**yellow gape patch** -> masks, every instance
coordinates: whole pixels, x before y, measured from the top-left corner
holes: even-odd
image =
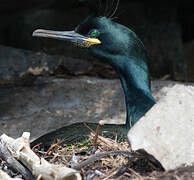
[[[92,45],[97,44],[101,44],[101,41],[99,39],[95,38],[86,38],[88,39],[84,39],[84,41],[88,42]]]
[[[88,48],[93,45],[97,44],[101,44],[101,41],[99,39],[95,38],[85,38],[84,40],[83,38],[83,43],[75,42],[73,42],[74,45],[78,47],[84,48]]]

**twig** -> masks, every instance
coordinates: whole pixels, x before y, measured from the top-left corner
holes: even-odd
[[[23,133],[22,137],[18,138],[19,139],[14,139],[4,134],[0,136],[0,140],[5,143],[5,144],[8,148],[10,151],[12,156],[16,158],[20,161],[31,171],[33,175],[38,179],[41,174],[41,180],[57,180],[61,179],[65,180],[69,179],[76,180],[81,180],[81,176],[77,171],[73,170],[73,169],[58,165],[52,164],[47,161],[43,158],[39,158],[30,148],[29,140],[30,134],[30,133],[25,132],[27,133]]]
[[[142,179],[142,176],[140,175],[132,169],[130,168],[128,168],[132,173],[140,179]]]
[[[97,144],[97,140],[101,129],[104,124],[105,123],[101,120],[102,121],[99,121],[96,131],[96,134],[95,134],[93,146],[96,146]]]
[[[40,143],[35,145],[35,146],[32,147],[32,151],[35,151],[35,148],[40,147],[38,146],[42,145],[42,142],[40,142]]]
[[[59,148],[60,146],[59,145],[64,141],[59,139],[58,138],[57,142],[51,145],[46,153],[46,155],[49,155],[54,148],[55,150]]]
[[[83,124],[93,133],[95,134],[95,131],[92,129],[84,122]]]
[[[105,178],[102,180],[107,180],[115,174],[116,170],[115,170],[112,172]]]
[[[84,161],[77,165],[74,165],[72,168],[76,170],[79,170],[85,166],[87,166],[89,164],[101,159],[102,158],[113,155],[124,155],[124,154],[129,156],[130,157],[136,157],[138,156],[139,158],[139,155],[136,155],[135,153],[127,151],[113,151],[109,152],[96,154]]]

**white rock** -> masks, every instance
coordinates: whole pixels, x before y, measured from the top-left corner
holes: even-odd
[[[128,134],[128,138],[131,144],[133,150],[143,149],[154,156],[163,166],[167,170],[173,169],[183,164],[189,165],[194,162],[194,87],[181,85],[175,85],[168,91],[166,96],[161,99],[150,111],[135,124]]]

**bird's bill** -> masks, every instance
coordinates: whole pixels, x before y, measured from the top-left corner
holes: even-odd
[[[83,47],[89,47],[93,45],[100,44],[101,44],[101,42],[100,40],[96,38],[92,38],[86,37],[80,34],[75,32],[76,31],[54,31],[48,30],[38,29],[33,32],[32,36],[41,37],[43,37],[55,39],[69,41],[76,44],[77,45]]]

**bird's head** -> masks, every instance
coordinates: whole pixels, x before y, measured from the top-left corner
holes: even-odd
[[[101,16],[102,17],[90,16],[89,16],[79,25],[72,31],[54,31],[48,30],[38,29],[33,32],[33,36],[43,37],[56,39],[61,40],[68,41],[72,43],[77,46],[84,48],[96,56],[102,57],[105,56],[113,55],[126,52],[127,50],[127,46],[126,41],[130,40],[128,35],[125,31],[125,27],[121,25],[110,20],[109,18]]]
[[[33,32],[33,36],[52,38],[71,42],[76,45],[84,48],[96,57],[105,61],[113,66],[117,72],[121,80],[125,95],[126,99],[127,113],[127,127],[131,126],[128,124],[133,124],[151,108],[155,102],[155,101],[151,94],[150,88],[149,77],[149,73],[147,63],[148,58],[143,44],[133,31],[126,27],[118,23],[112,21],[110,17],[104,16],[100,16],[95,14],[88,17],[79,25],[72,31],[61,31],[41,30],[39,29]],[[111,15],[114,14],[118,6],[119,0],[117,0],[116,6]],[[110,2],[116,2],[111,0]],[[97,2],[101,2],[100,0]]]

